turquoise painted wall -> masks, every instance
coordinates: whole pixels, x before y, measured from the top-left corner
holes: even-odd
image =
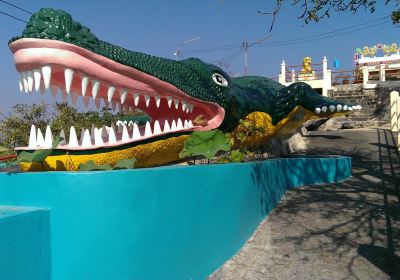
[[[339,181],[351,176],[351,159],[346,157],[332,158],[302,158],[280,159],[253,163],[165,167],[144,169],[100,172],[52,172],[30,173],[0,173],[0,205],[31,206],[49,208],[51,224],[51,266],[52,280],[108,279],[204,279],[239,250],[256,228],[259,223],[279,201],[287,189],[300,185]]]
[[[45,280],[50,279],[50,228],[49,211],[45,209],[0,206],[0,280]]]

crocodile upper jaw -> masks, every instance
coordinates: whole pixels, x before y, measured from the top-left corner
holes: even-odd
[[[17,71],[21,73],[20,86],[21,91],[29,92],[50,89],[55,95],[60,88],[64,97],[71,96],[72,103],[76,104],[77,98],[81,95],[86,106],[92,98],[99,109],[102,99],[105,106],[118,107],[123,111],[128,111],[137,108],[147,113],[151,119],[145,126],[139,127],[135,124],[128,125],[120,124],[120,128],[108,127],[84,131],[80,141],[71,132],[69,140],[61,143],[56,149],[71,150],[82,150],[115,147],[132,143],[135,144],[150,138],[170,133],[198,130],[208,130],[218,127],[223,121],[225,114],[224,109],[216,103],[203,101],[193,97],[171,84],[131,67],[127,66],[75,45],[56,40],[25,38],[14,41],[9,45],[13,53]],[[46,132],[46,136],[40,137],[39,130],[31,129],[30,144],[26,147],[22,147],[18,149],[28,149],[49,148],[53,145],[51,132]],[[201,115],[207,122],[199,126],[192,122]]]

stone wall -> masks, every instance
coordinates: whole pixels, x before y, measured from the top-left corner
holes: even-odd
[[[390,113],[390,107],[389,96],[391,91],[395,90],[400,91],[400,82],[387,81],[389,82],[379,82],[376,88],[372,89],[363,89],[362,84],[351,84],[334,86],[333,89],[328,92],[329,97],[346,102],[359,104],[363,106],[363,111],[353,114],[352,118],[360,118],[360,120],[377,119],[377,120],[388,121]]]

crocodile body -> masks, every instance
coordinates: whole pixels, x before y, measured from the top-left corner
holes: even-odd
[[[145,126],[139,127],[134,124],[120,127],[112,126],[84,131],[81,140],[74,139],[74,130],[70,128],[69,139],[65,142],[60,144],[46,160],[43,166],[31,164],[21,166],[26,170],[44,169],[55,170],[74,170],[84,161],[93,160],[98,164],[113,163],[123,158],[136,157],[140,166],[150,166],[159,165],[178,160],[184,141],[192,131],[219,129],[234,135],[247,130],[242,121],[247,119],[253,121],[259,133],[252,135],[248,133],[247,140],[234,142],[239,146],[245,146],[249,143],[263,143],[279,133],[285,133],[294,129],[311,117],[327,117],[359,108],[321,96],[305,83],[295,83],[287,87],[267,78],[251,76],[231,78],[222,69],[195,58],[178,61],[162,58],[128,50],[100,40],[86,27],[77,22],[66,12],[52,9],[42,9],[37,13],[33,14],[21,36],[12,38],[8,44],[13,53],[17,71],[21,73],[20,86],[21,91],[29,92],[34,90],[49,89],[56,93],[59,88],[65,98],[70,95],[73,102],[80,96],[85,104],[91,100],[98,105],[101,101],[108,107],[118,107],[125,112],[137,108],[147,113],[151,120]],[[38,130],[32,127],[29,146],[18,149],[31,151],[51,145],[51,135],[40,138]]]

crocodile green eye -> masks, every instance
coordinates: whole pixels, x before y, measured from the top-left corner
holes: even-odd
[[[213,81],[217,84],[221,86],[227,87],[228,86],[228,82],[222,75],[218,73],[214,73],[212,76]]]

